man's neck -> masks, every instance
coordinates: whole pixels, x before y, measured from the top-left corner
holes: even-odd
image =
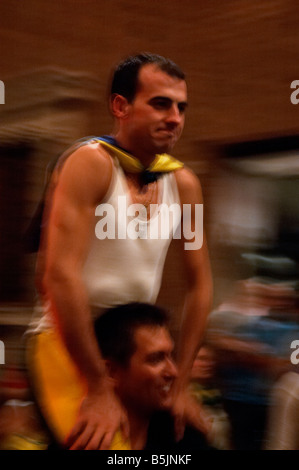
[[[145,448],[147,441],[149,422],[149,418],[143,414],[136,411],[131,411],[127,410],[130,430],[130,441],[132,450],[142,450]]]
[[[129,153],[140,161],[145,168],[148,168],[150,165],[154,160],[156,156],[155,152],[146,151],[140,146],[138,146],[130,141],[127,137],[127,136],[123,134],[120,131],[113,135],[113,136],[121,148]]]

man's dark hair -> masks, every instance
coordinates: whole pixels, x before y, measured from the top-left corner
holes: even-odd
[[[103,356],[106,359],[113,360],[120,365],[124,366],[128,365],[130,358],[134,354],[136,347],[134,339],[134,334],[137,328],[144,326],[155,327],[165,327],[168,323],[168,315],[162,308],[151,304],[134,302],[109,309],[96,320],[94,325],[96,337]]]
[[[144,65],[153,64],[157,66],[161,70],[171,76],[183,80],[185,79],[185,74],[174,62],[169,59],[159,55],[150,53],[141,53],[134,56],[130,56],[117,65],[113,75],[111,84],[110,95],[117,94],[124,96],[129,102],[132,102],[136,94],[138,86],[138,75],[140,70]]]

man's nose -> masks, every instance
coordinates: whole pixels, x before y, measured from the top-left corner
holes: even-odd
[[[173,104],[169,109],[167,118],[167,122],[170,123],[177,125],[178,125],[181,123],[182,119],[182,115],[177,105]]]
[[[169,378],[176,378],[178,375],[178,371],[176,366],[174,362],[171,358],[169,358],[166,360],[165,373]]]

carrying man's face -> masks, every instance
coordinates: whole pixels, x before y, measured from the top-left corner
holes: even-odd
[[[126,367],[116,366],[114,376],[116,380],[117,391],[125,406],[133,407],[140,413],[150,415],[153,411],[169,409],[172,404],[172,387],[174,380],[177,375],[177,370],[172,358],[173,346],[173,342],[168,331],[165,327],[156,327],[142,326],[135,331],[134,338],[136,348]]]

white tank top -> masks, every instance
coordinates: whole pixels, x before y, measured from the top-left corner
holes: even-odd
[[[155,302],[160,289],[165,259],[169,245],[176,231],[180,229],[181,217],[180,200],[176,181],[174,173],[166,173],[158,179],[159,197],[159,204],[150,219],[128,215],[125,225],[117,221],[128,212],[131,202],[127,184],[123,171],[116,160],[115,162],[112,180],[105,198],[95,211],[93,239],[90,250],[83,269],[83,279],[86,287],[93,316],[99,315],[104,309],[129,302]],[[50,310],[50,305],[47,301],[44,305],[37,304],[28,332],[38,332],[53,326],[53,319]],[[103,213],[107,227],[115,227],[115,237],[101,239],[97,237],[102,234],[98,229],[101,218],[98,213],[107,208],[107,215]],[[140,238],[132,239],[132,224],[136,227]]]
[[[159,293],[165,260],[168,248],[174,233],[180,225],[180,201],[174,173],[167,173],[158,180],[159,196],[159,204],[151,208],[151,216],[148,221],[145,214],[139,212],[130,214],[131,201],[125,176],[121,167],[116,164],[110,188],[103,203],[97,208],[95,218],[95,228],[91,248],[84,267],[83,277],[88,293],[91,306],[107,308],[112,306],[135,301],[154,303]],[[105,240],[97,238],[106,236]],[[103,218],[96,214],[101,214]]]

